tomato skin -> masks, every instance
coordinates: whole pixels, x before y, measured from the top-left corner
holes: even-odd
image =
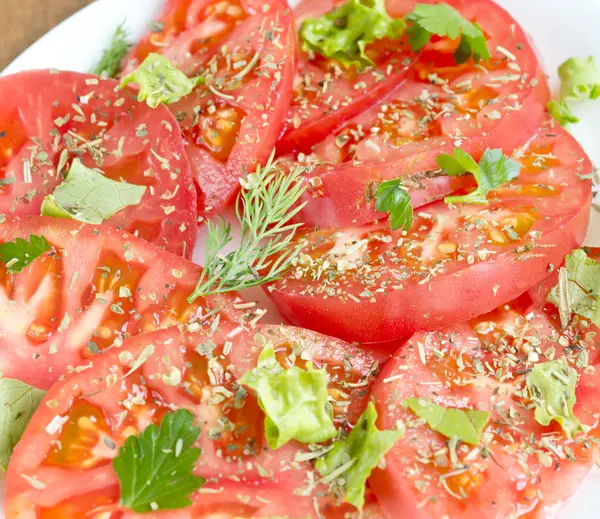
[[[515,149],[528,141],[545,122],[549,92],[545,76],[535,56],[535,51],[521,28],[509,14],[489,0],[463,1],[449,2],[468,19],[477,21],[486,33],[492,58],[476,69],[472,64],[455,65],[446,48],[435,42],[425,47],[419,58],[411,65],[407,81],[396,86],[393,92],[379,98],[373,107],[350,120],[340,118],[332,134],[314,146],[310,157],[317,165],[309,174],[312,179],[302,201],[307,203],[296,219],[308,226],[337,227],[365,224],[388,216],[375,210],[374,191],[381,181],[403,178],[416,208],[441,198],[465,185],[465,178],[440,177],[435,174],[439,167],[435,160],[442,153],[452,153],[453,148],[459,146],[478,160],[487,148]],[[434,119],[424,125],[435,127],[432,135],[422,135],[415,130],[401,132],[403,137],[398,144],[379,126],[382,120],[390,119],[391,106],[399,101],[410,106],[395,113],[400,118],[387,124],[398,127],[412,122],[419,129],[423,120]],[[402,15],[412,10],[416,2],[401,2],[394,0],[386,4],[391,15]],[[363,136],[355,142],[350,140],[355,149],[350,156],[346,156],[348,144],[340,145],[338,139],[354,132]],[[471,106],[471,93],[462,94],[469,82],[471,92],[484,92],[481,105]],[[440,96],[440,108],[424,110],[424,93],[430,95],[429,102]],[[427,73],[438,73],[445,87],[429,82]],[[303,135],[303,142],[315,143]],[[405,112],[413,113],[414,122]],[[454,108],[447,112],[447,104]]]
[[[262,437],[264,417],[252,393],[239,392],[237,378],[255,365],[263,347],[258,345],[257,333],[273,344],[282,365],[305,365],[307,359],[312,359],[316,367],[328,369],[335,424],[353,423],[366,406],[370,384],[374,379],[376,363],[370,356],[338,340],[291,327],[265,325],[250,329],[235,323],[221,322],[218,327],[208,326],[193,332],[175,327],[129,338],[120,348],[91,358],[89,363],[74,371],[52,387],[37,410],[11,460],[7,476],[7,519],[52,512],[92,498],[113,500],[111,519],[142,517],[118,506],[115,494],[119,482],[110,462],[127,437],[161,420],[167,411],[185,408],[192,412],[203,432],[198,442],[202,454],[196,466],[198,474],[208,479],[207,488],[215,493],[199,492],[193,496],[194,505],[187,509],[148,515],[158,518],[196,519],[222,513],[224,518],[236,517],[240,513],[254,517],[288,516],[292,518],[317,518],[312,497],[301,497],[293,492],[306,484],[307,473],[313,469],[306,463],[293,461],[303,447],[293,441],[273,452]],[[131,363],[152,345],[151,355],[131,374]],[[43,482],[45,487],[35,488],[21,474],[26,474]],[[174,369],[179,372],[179,382],[168,382],[164,379]],[[58,415],[65,422],[56,430],[48,426]],[[373,518],[380,517],[376,503],[369,500]],[[325,514],[328,519],[342,518],[334,508]],[[329,510],[328,499],[323,498],[323,510]],[[244,444],[244,451],[232,448]],[[75,515],[60,519],[80,519]],[[350,400],[354,407],[345,405]]]
[[[591,170],[591,163],[577,142],[560,128],[551,126],[542,130],[530,145],[528,154],[551,149],[561,159],[550,170],[527,166],[512,186],[500,191],[488,207],[466,205],[452,209],[440,201],[424,207],[416,215],[416,219],[409,233],[389,231],[388,223],[310,233],[301,237],[313,244],[303,250],[318,263],[292,269],[286,277],[265,289],[281,313],[295,325],[308,327],[330,335],[363,343],[387,342],[410,337],[415,331],[436,329],[454,322],[466,320],[488,311],[524,292],[546,276],[550,265],[560,265],[565,255],[581,244],[586,235],[591,197],[590,182],[578,177]],[[495,246],[486,230],[478,239],[479,228],[463,218],[482,219],[476,214],[485,210],[492,212],[482,213],[484,226],[488,214],[529,215],[536,223],[528,223],[514,241],[505,236],[503,245]],[[356,248],[352,254],[363,265],[356,274],[356,265],[336,272],[336,261],[345,261],[349,245],[330,256],[342,242],[359,244],[364,238],[366,251]],[[478,261],[476,242],[494,251]],[[539,182],[552,187],[539,193],[533,179],[534,174],[540,175]],[[453,252],[446,252],[436,247],[450,244]],[[455,252],[466,247],[471,250],[471,261],[467,252]],[[532,213],[520,213],[528,207],[536,208]],[[437,268],[430,277],[426,277],[429,268]],[[560,191],[560,205],[556,199]],[[459,295],[460,305],[454,298]]]
[[[589,338],[600,331],[594,326],[578,324],[569,330],[561,330],[555,308],[540,310],[527,292],[518,299],[468,323],[454,325],[428,333],[418,333],[396,353],[381,372],[372,390],[372,397],[378,409],[380,427],[392,427],[399,419],[409,426],[407,432],[386,457],[386,469],[374,471],[370,481],[388,518],[402,516],[426,519],[448,516],[459,519],[479,516],[499,519],[507,517],[550,518],[565,504],[592,468],[598,449],[593,442],[567,439],[558,426],[540,426],[534,419],[532,409],[523,406],[518,395],[524,383],[524,376],[537,360],[528,360],[525,347],[531,347],[528,339],[535,338],[541,362],[546,361],[545,352],[557,349],[556,358],[561,355],[561,344],[569,345],[564,352],[584,336]],[[491,411],[491,427],[486,430],[493,438],[486,442],[491,454],[483,460],[474,449],[467,465],[477,472],[467,472],[470,479],[451,479],[446,490],[435,483],[436,478],[448,472],[442,464],[425,463],[426,454],[449,442],[426,425],[417,425],[413,413],[402,406],[404,398],[427,398],[442,406]],[[586,438],[597,438],[600,383],[597,366],[590,371],[579,369],[574,415],[591,429]],[[525,444],[539,446],[544,437],[552,437],[560,449],[573,449],[577,462],[554,457],[547,466],[534,456],[520,456],[519,445]],[[496,366],[505,375],[502,382],[496,380],[492,368],[474,371],[472,359],[478,359],[481,365]],[[585,341],[591,364],[598,356],[598,343],[593,338]],[[522,364],[503,363],[501,357],[509,352],[522,358]],[[453,485],[462,485],[469,497],[461,499]],[[508,408],[512,409],[513,415],[506,415]],[[519,424],[513,427],[512,418]]]
[[[196,241],[196,197],[189,164],[184,152],[184,143],[176,121],[164,106],[154,110],[136,100],[130,90],[119,92],[117,81],[100,79],[94,76],[70,72],[30,71],[0,78],[0,98],[13,100],[13,104],[0,117],[0,127],[7,128],[5,138],[0,138],[0,145],[4,150],[0,158],[0,178],[15,177],[16,181],[0,189],[0,212],[17,216],[39,214],[44,197],[52,193],[63,177],[56,174],[61,158],[69,158],[60,174],[64,175],[73,157],[79,157],[86,167],[97,167],[112,179],[148,187],[139,205],[127,207],[104,222],[109,225],[122,228],[174,253],[190,258]],[[23,160],[28,160],[31,176],[30,182],[25,176]],[[94,142],[87,152],[85,142]]]
[[[61,375],[90,358],[92,341],[101,350],[129,335],[133,335],[163,327],[203,320],[203,315],[217,307],[222,320],[242,320],[243,312],[234,309],[234,300],[242,301],[236,293],[202,299],[189,306],[186,301],[202,271],[200,267],[159,249],[145,241],[107,226],[91,226],[68,220],[40,217],[27,217],[8,220],[0,226],[0,242],[13,241],[17,238],[27,239],[31,235],[45,236],[54,249],[34,261],[19,274],[7,275],[4,265],[0,265],[0,368],[6,377],[17,378],[42,389],[48,389]],[[48,334],[38,339],[32,332],[40,333],[45,328]]]

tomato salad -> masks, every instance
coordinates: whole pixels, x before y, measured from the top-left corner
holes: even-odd
[[[162,13],[139,42],[132,42],[122,25],[91,74],[41,69],[1,78],[0,173],[0,469],[6,472],[6,519],[342,519],[555,518],[600,457],[600,251],[585,247],[596,173],[584,150],[563,126],[577,122],[571,104],[600,97],[600,73],[593,58],[571,58],[560,66],[561,91],[553,101],[533,43],[512,16],[490,0],[304,0],[292,9],[285,0],[166,0]],[[262,287],[283,319],[260,307],[254,287]],[[203,236],[192,262],[198,224]]]

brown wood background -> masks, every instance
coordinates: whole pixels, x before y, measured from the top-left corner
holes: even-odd
[[[50,29],[93,0],[0,0],[0,71],[25,49]]]

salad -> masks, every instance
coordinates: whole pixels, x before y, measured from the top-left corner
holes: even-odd
[[[99,63],[87,74],[54,70],[28,71],[0,78],[0,99],[9,100],[0,118],[0,469],[6,472],[6,519],[470,519],[552,518],[566,504],[600,458],[600,250],[582,246],[588,228],[596,171],[568,127],[578,122],[572,105],[600,97],[600,74],[593,57],[574,56],[560,66],[561,92],[553,99],[533,43],[512,16],[490,0],[304,0],[293,10],[285,0],[167,0],[160,16],[137,43],[119,26]],[[265,312],[247,290],[260,286],[286,320],[285,324],[265,324]],[[191,261],[199,227],[205,227],[203,268]]]

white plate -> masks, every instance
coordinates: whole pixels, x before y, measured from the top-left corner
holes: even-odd
[[[163,0],[97,0],[47,34],[29,48],[2,73],[7,74],[29,69],[44,68],[55,68],[85,72],[92,68],[109,42],[117,25],[125,20],[127,29],[134,40],[146,32],[149,22],[160,10]],[[571,0],[495,0],[507,9],[532,36],[547,71],[551,73],[551,81],[553,88],[557,87],[556,67],[569,57],[595,55],[600,64],[600,41],[597,24],[600,17],[600,0],[577,0],[577,10]],[[559,519],[592,519],[597,517],[600,506],[600,471],[595,469],[570,502],[559,514]],[[600,125],[600,100],[595,103],[586,103],[573,111],[583,119],[581,123],[573,128],[573,132],[595,163],[600,163],[600,146],[597,145]],[[593,245],[600,245],[600,214],[594,210],[587,243]],[[199,241],[195,257],[201,261],[203,239]],[[271,309],[269,321],[277,322],[277,314]],[[3,500],[3,482],[0,478],[0,508]],[[5,516],[0,510],[0,519]]]

